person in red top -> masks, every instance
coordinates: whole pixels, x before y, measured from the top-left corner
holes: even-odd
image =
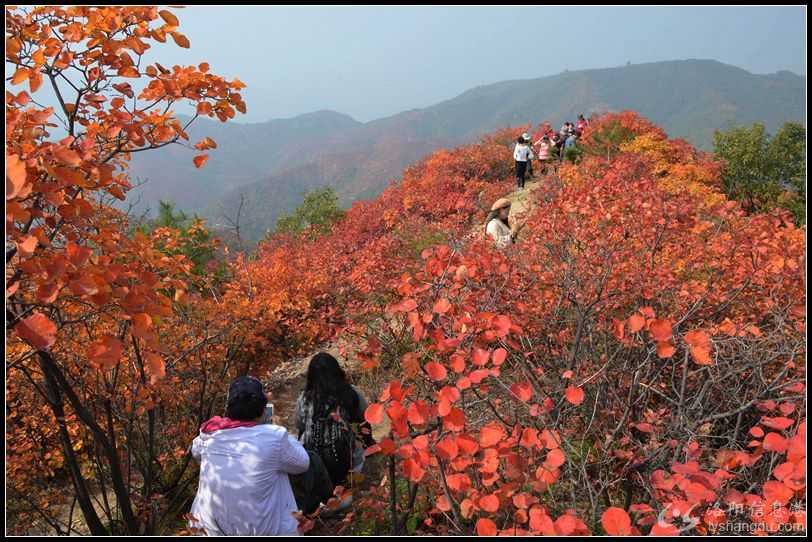
[[[584,118],[583,114],[580,114],[576,123],[575,132],[577,137],[581,137],[581,136],[588,125],[588,121]]]

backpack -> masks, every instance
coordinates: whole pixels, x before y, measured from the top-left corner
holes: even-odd
[[[346,479],[348,473],[352,467],[355,436],[348,422],[338,415],[339,409],[331,406],[321,413],[314,413],[312,432],[309,438],[303,443],[305,448],[316,452],[321,458],[330,476],[333,486],[341,485]]]

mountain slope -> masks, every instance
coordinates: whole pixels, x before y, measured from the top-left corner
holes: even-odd
[[[436,149],[472,142],[481,135],[503,127],[549,120],[555,127],[579,114],[632,109],[664,127],[670,137],[684,137],[697,146],[709,148],[714,130],[762,120],[771,132],[787,121],[804,121],[806,78],[786,71],[762,76],[712,60],[681,60],[568,72],[542,78],[508,81],[477,87],[428,108],[412,110],[361,124],[332,112],[335,122],[327,129],[302,130],[295,136],[265,137],[262,127],[284,121],[273,121],[259,125],[225,125],[222,129],[234,131],[219,137],[206,131],[208,124],[197,129],[198,134],[212,135],[221,147],[212,152],[205,170],[194,171],[189,151],[180,148],[183,190],[175,190],[175,170],[167,158],[164,169],[151,175],[162,187],[155,192],[175,195],[182,208],[202,212],[217,222],[221,213],[233,214],[243,193],[257,210],[243,215],[247,227],[256,235],[274,227],[276,216],[295,207],[306,189],[326,185],[334,186],[343,204],[379,193],[408,164]],[[286,134],[280,127],[271,133]],[[228,152],[226,161],[217,155]],[[199,182],[201,171],[206,180]]]
[[[331,111],[319,111],[287,119],[280,119],[254,124],[224,123],[204,118],[196,120],[189,129],[190,143],[194,143],[207,136],[214,139],[219,148],[209,151],[209,159],[204,168],[196,169],[191,161],[196,152],[175,144],[153,152],[133,154],[130,172],[134,179],[148,181],[134,190],[130,197],[135,200],[140,199],[137,209],[156,208],[160,199],[175,200],[182,209],[199,212],[207,208],[230,191],[267,176],[281,167],[296,160],[296,156],[318,139],[359,126],[359,122],[346,115]],[[182,122],[189,119],[181,117]]]

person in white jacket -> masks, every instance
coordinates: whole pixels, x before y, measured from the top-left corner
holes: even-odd
[[[524,136],[520,136],[517,140],[514,150],[515,169],[515,173],[517,180],[517,185],[519,189],[524,189],[525,183],[525,177],[527,173],[528,166],[528,162],[534,158],[534,156],[528,140]]]
[[[510,225],[509,218],[511,202],[505,198],[500,198],[492,205],[491,210],[486,219],[486,232],[494,241],[497,247],[501,249],[505,248],[513,244],[519,232],[523,226]]]
[[[308,470],[310,459],[306,450],[285,428],[271,423],[265,419],[266,398],[260,381],[252,377],[245,376],[237,379],[230,385],[225,417],[216,416],[203,424],[192,445],[192,456],[200,461],[200,473],[198,490],[192,506],[190,526],[202,530],[208,535],[252,536],[257,535],[298,535],[298,522],[292,513],[299,511],[288,475],[301,474]]]

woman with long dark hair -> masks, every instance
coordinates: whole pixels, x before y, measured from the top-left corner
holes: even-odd
[[[343,485],[350,470],[359,472],[364,462],[363,448],[372,444],[370,428],[363,418],[368,403],[360,391],[348,382],[345,372],[333,356],[321,351],[311,359],[307,372],[306,386],[297,400],[295,419],[300,441],[307,449],[318,453],[324,462],[334,485]],[[356,423],[360,424],[359,435],[354,432],[352,426]],[[357,441],[357,437],[363,438],[363,445]]]

